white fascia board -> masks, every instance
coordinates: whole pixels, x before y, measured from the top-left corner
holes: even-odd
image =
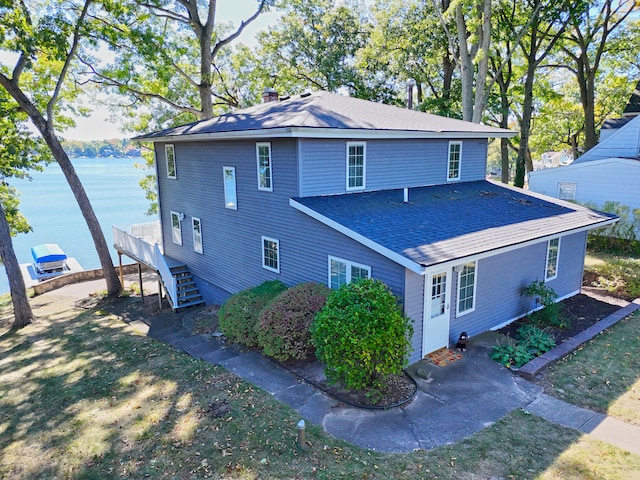
[[[620,219],[616,218],[605,221],[599,223],[547,235],[519,243],[489,250],[475,254],[450,260],[442,263],[424,266],[424,274],[436,272],[459,265],[476,261],[512,251],[539,243],[546,242],[553,238],[561,238],[570,235],[590,230],[603,228],[615,223]]]
[[[137,141],[166,142],[175,142],[246,139],[279,138],[310,138],[355,139],[470,139],[507,138],[515,136],[517,132],[508,131],[482,132],[434,131],[379,130],[358,129],[311,128],[305,127],[286,127],[270,129],[220,132],[172,135],[132,139]]]
[[[293,199],[289,199],[290,206],[322,223],[369,248],[387,258],[412,271],[420,275],[424,275],[424,268],[420,265],[401,255],[385,247],[358,233],[351,230],[321,214],[301,204]]]

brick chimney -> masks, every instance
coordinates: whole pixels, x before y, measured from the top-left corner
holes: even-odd
[[[263,99],[263,103],[266,103],[276,101],[279,99],[278,92],[272,88],[265,88],[263,91],[262,97]]]

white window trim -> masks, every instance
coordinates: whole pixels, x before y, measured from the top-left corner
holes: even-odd
[[[273,190],[273,166],[272,157],[271,142],[256,142],[256,151],[257,173],[257,178],[258,190],[272,192]],[[270,187],[268,188],[261,186],[260,181],[261,178],[260,173],[260,155],[259,153],[260,147],[264,147],[266,146],[269,150],[269,169]]]
[[[165,160],[166,166],[167,178],[173,179],[177,179],[177,162],[174,144],[165,144],[164,149],[165,147]],[[174,174],[173,176],[169,174],[169,156],[167,151],[172,150],[173,154]]]
[[[202,223],[199,217],[192,217],[192,222],[193,244],[193,248],[195,253],[203,254],[203,244]],[[199,244],[196,240],[197,234],[196,236],[195,225],[197,221],[200,229],[199,234],[200,237]]]
[[[545,282],[553,280],[557,278],[558,276],[559,265],[561,244],[561,237],[555,237],[547,241],[547,246],[546,253],[544,269],[545,268],[544,274],[545,276]],[[549,263],[550,245],[551,241],[558,239],[558,241],[555,270],[555,275],[548,277],[547,275]]]
[[[367,270],[368,274],[368,278],[371,278],[371,266],[361,264],[347,260],[337,257],[332,256],[328,256],[328,271],[327,286],[331,289],[331,262],[333,261],[340,262],[346,264],[347,268],[347,284],[351,283],[351,267],[356,267],[362,269]]]
[[[363,191],[366,187],[367,154],[366,151],[366,142],[346,142],[346,191]],[[351,187],[349,185],[349,149],[353,146],[363,146],[363,186]]]
[[[277,273],[280,273],[280,251],[279,240],[270,237],[262,236],[261,239],[261,247],[262,265],[264,269]],[[265,264],[265,241],[273,242],[276,244],[277,252],[277,263],[278,267],[275,269]]]
[[[182,221],[185,215],[171,210],[170,215],[171,227],[172,225],[171,231],[172,243],[179,245],[183,245],[182,230]],[[179,225],[178,229],[179,235],[179,243],[176,239],[174,235],[174,231],[173,220],[174,216],[176,216],[178,220],[178,225]]]
[[[238,205],[237,196],[237,184],[236,180],[235,167],[223,166],[223,180],[224,200],[225,208],[235,210],[237,210],[237,203]],[[226,174],[227,170],[231,170],[233,172],[234,190],[234,201],[233,205],[229,205],[227,201],[227,194],[228,196],[227,187]]]
[[[462,158],[463,142],[459,141],[451,141],[448,143],[447,156],[447,182],[459,181],[461,177]],[[458,173],[457,177],[451,178],[450,179],[451,155],[451,145],[460,145],[458,164]]]
[[[455,292],[456,296],[456,318],[466,315],[475,311],[477,295],[478,271],[478,261],[473,261],[471,262],[466,262],[454,268],[456,269],[457,275],[457,291]],[[473,296],[473,304],[471,308],[467,310],[460,312],[460,299],[461,277],[464,266],[471,263],[475,264],[474,265],[474,273]]]

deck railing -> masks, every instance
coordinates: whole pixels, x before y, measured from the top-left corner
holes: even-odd
[[[177,284],[164,257],[159,243],[161,240],[161,231],[159,222],[155,222],[144,224],[136,224],[124,229],[114,226],[112,227],[114,244],[116,249],[155,270],[160,274],[168,296],[174,308],[177,308]]]

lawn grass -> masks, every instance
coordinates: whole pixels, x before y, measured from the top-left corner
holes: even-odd
[[[640,427],[640,359],[638,355],[638,344],[640,340],[640,313],[636,312],[618,323],[551,367],[542,374],[541,381],[545,387],[546,393],[571,403],[616,417],[624,421]]]
[[[150,338],[139,335],[124,322],[100,307],[82,312],[72,307],[59,310],[44,296],[33,300],[39,321],[19,331],[8,331],[11,320],[7,307],[0,312],[0,478],[22,479],[193,478],[249,479],[312,478],[458,479],[513,478],[630,478],[640,471],[640,458],[518,410],[492,426],[456,444],[429,451],[418,451],[405,454],[386,454],[363,450],[326,435],[320,426],[307,426],[308,447],[300,453],[295,448],[297,413],[223,369],[192,358]]]

